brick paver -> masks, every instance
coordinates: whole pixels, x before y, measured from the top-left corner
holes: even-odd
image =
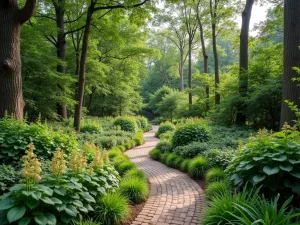
[[[145,140],[145,144],[126,152],[126,153],[135,164],[146,173],[151,184],[151,190],[150,195],[144,207],[141,212],[133,222],[132,225],[195,225],[200,223],[200,214],[204,206],[204,195],[203,191],[197,183],[185,174],[177,170],[168,167],[158,162],[151,159],[148,154],[155,146],[159,142],[154,136],[157,127],[152,131],[144,134]]]

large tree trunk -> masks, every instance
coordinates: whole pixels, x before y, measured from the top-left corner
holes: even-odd
[[[192,38],[190,33],[189,35],[188,52],[188,86],[190,90],[189,91],[189,107],[191,110],[192,102],[192,91],[191,93],[192,85]]]
[[[65,56],[66,52],[65,47],[66,43],[65,32],[65,22],[64,17],[65,13],[63,0],[62,2],[61,0],[59,5],[56,5],[58,4],[54,2],[54,4],[56,15],[57,35],[57,47],[56,45],[57,51],[57,58],[61,60],[63,63],[65,60]],[[64,119],[68,118],[67,117],[67,108],[65,104],[63,103],[58,103],[58,107],[57,112],[60,117]],[[57,72],[62,73],[60,74],[65,74],[65,66],[60,63],[57,66]],[[63,86],[62,88],[59,84],[59,88],[63,91]]]
[[[6,113],[13,116],[18,119],[23,119],[23,110],[24,106],[22,90],[21,64],[20,49],[20,35],[22,24],[26,22],[33,15],[35,4],[35,0],[27,0],[27,1],[23,9],[19,9],[18,5],[16,0],[2,0],[0,3],[0,117],[3,117]]]
[[[249,29],[252,10],[254,2],[254,0],[247,0],[245,8],[243,12],[242,13],[242,24],[240,36],[240,61],[239,82],[239,91],[240,95],[243,99],[247,96],[248,88],[248,51],[249,33]],[[236,124],[240,125],[244,125],[246,122],[246,112],[247,108],[246,104],[243,100],[238,106],[238,110],[236,118]]]
[[[214,7],[212,1],[213,0],[210,0],[210,9],[212,24],[212,31],[213,51],[214,59],[215,77],[215,103],[216,105],[220,104],[220,95],[218,91],[219,83],[219,63],[218,54],[217,45],[216,22],[218,5],[219,0],[215,0],[214,5]]]
[[[282,100],[281,119],[280,123],[281,127],[286,122],[290,124],[294,124],[293,120],[297,119],[295,115],[291,110],[285,102],[286,100],[295,103],[300,108],[300,90],[299,83],[291,80],[294,78],[299,77],[299,74],[292,68],[296,67],[300,68],[300,52],[299,48],[300,44],[300,0],[286,0],[284,3],[284,70],[283,87]]]
[[[182,50],[180,50],[180,63],[179,67],[180,79],[180,89],[183,93],[184,89],[184,73],[183,75],[184,71],[184,51]]]
[[[77,95],[76,97],[77,103],[75,107],[74,124],[75,130],[80,133],[80,124],[81,120],[83,103],[84,99],[85,79],[86,62],[87,56],[88,46],[89,34],[90,32],[93,13],[94,11],[95,3],[91,3],[88,10],[86,21],[86,25],[84,31],[83,39],[82,44],[81,58],[80,61],[79,78]]]

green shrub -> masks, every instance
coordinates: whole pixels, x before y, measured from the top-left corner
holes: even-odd
[[[139,131],[138,131],[136,135],[135,135],[133,140],[137,143],[135,144],[138,145],[138,146],[144,144],[144,142],[143,131],[141,130]]]
[[[272,135],[265,130],[260,131],[257,137],[254,138],[239,151],[236,156],[231,162],[227,170],[231,177],[231,180],[235,186],[240,187],[248,183],[256,187],[261,187],[261,190],[265,195],[270,197],[275,196],[279,193],[284,197],[288,198],[293,193],[299,196],[300,188],[300,144],[297,139],[299,136],[299,132],[290,130],[286,128],[281,132]]]
[[[208,143],[200,142],[194,142],[187,145],[181,146],[179,146],[175,147],[172,151],[177,154],[182,156],[184,158],[193,158],[202,154],[206,151],[210,149],[210,145]]]
[[[124,144],[124,147],[127,149],[125,150],[129,150],[133,148],[134,146],[133,147],[132,142],[128,142]]]
[[[161,154],[161,156],[160,161],[165,164],[167,164],[167,160],[168,156],[172,153],[165,153]]]
[[[168,131],[168,132],[161,134],[160,134],[159,138],[162,140],[171,140],[174,133],[174,131]]]
[[[149,193],[149,188],[147,182],[136,177],[131,177],[128,179],[123,180],[120,184],[120,188],[119,189],[120,193],[127,197],[132,203],[139,203],[143,201],[148,197]]]
[[[160,135],[165,133],[169,131],[173,131],[175,130],[175,126],[172,123],[168,122],[164,122],[166,123],[162,123],[159,127],[158,130],[155,135],[156,137],[160,137]]]
[[[139,117],[138,116],[137,121],[138,119],[141,125],[141,129],[144,131],[147,131],[148,121],[148,119],[144,117]]]
[[[78,223],[77,225],[102,225],[102,223],[98,222],[94,222],[91,220],[87,221],[83,221]]]
[[[133,119],[127,118],[118,118],[113,122],[114,126],[120,126],[121,128],[121,130],[135,133],[137,130],[138,129],[136,123]]]
[[[175,159],[177,159],[177,155],[172,153],[170,153],[166,158],[165,164],[170,167],[174,168],[175,164],[173,163],[175,163]]]
[[[209,133],[207,128],[199,124],[187,124],[187,125],[177,128],[173,136],[172,140],[172,144],[176,147],[176,146],[180,146],[187,145],[192,142],[208,142],[210,139],[210,133]]]
[[[207,171],[210,167],[209,163],[208,162],[204,157],[200,156],[191,160],[188,167],[188,171],[191,176],[197,179],[203,179]]]
[[[217,168],[213,168],[211,169],[206,173],[205,180],[207,183],[208,184],[215,182],[221,181],[225,181],[227,178],[226,173],[221,169]]]
[[[22,156],[24,155],[25,151],[30,143],[34,144],[36,149],[35,152],[40,159],[50,159],[58,147],[65,152],[69,153],[78,149],[78,143],[76,140],[74,135],[69,135],[65,134],[60,131],[55,132],[47,128],[49,127],[45,124],[38,123],[34,124],[28,124],[24,121],[18,121],[14,119],[10,118],[0,119],[0,164],[8,164],[17,163]]]
[[[148,124],[146,128],[142,130],[145,132],[148,132],[152,130],[153,129],[152,125]]]
[[[161,156],[161,154],[162,154],[160,150],[156,149],[153,149],[153,150],[149,152],[150,157],[155,160],[160,160]]]
[[[101,125],[94,122],[87,122],[83,123],[83,124],[80,129],[80,132],[85,133],[100,133],[102,132],[102,128]]]
[[[181,164],[184,160],[184,158],[178,155],[176,155],[176,158],[174,160],[173,167],[177,169],[180,169]]]
[[[107,137],[108,136],[112,136],[127,137],[129,140],[133,138],[135,134],[133,132],[129,132],[121,130],[107,130],[109,131],[104,131],[99,135]]]
[[[95,220],[100,222],[104,224],[116,225],[120,223],[121,221],[125,219],[130,215],[130,211],[128,206],[128,202],[127,198],[118,193],[108,193],[107,195],[99,199],[96,206],[94,216],[95,216]]]
[[[162,153],[169,152],[171,151],[173,147],[172,148],[172,144],[168,141],[164,140],[162,140],[156,145],[156,149],[159,149]]]
[[[212,149],[205,152],[203,152],[203,156],[207,159],[212,167],[225,169],[234,156],[234,151],[229,151],[216,149]]]
[[[20,173],[13,168],[12,166],[6,165],[0,165],[0,196],[1,196],[6,192],[10,189],[9,188],[16,184],[20,179]]]
[[[110,150],[109,153],[109,158],[113,159],[118,156],[122,154],[122,152],[118,149],[113,149],[115,150]]]
[[[205,194],[207,199],[210,200],[211,200],[218,196],[222,196],[229,192],[229,187],[228,182],[222,181],[218,181],[216,182],[211,183],[206,187]]]
[[[123,178],[124,179],[130,179],[132,177],[136,177],[140,179],[141,180],[145,180],[146,182],[147,178],[147,177],[144,172],[136,168],[133,168],[126,172]]]
[[[117,170],[120,174],[121,175],[123,175],[128,171],[132,169],[136,168],[135,164],[129,161],[125,161],[121,163],[116,165],[115,166]]]
[[[185,159],[181,162],[180,166],[180,170],[184,172],[188,172],[188,168],[191,160],[189,159]]]

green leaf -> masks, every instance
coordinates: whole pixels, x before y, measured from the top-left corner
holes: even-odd
[[[68,191],[64,188],[60,188],[58,189],[54,189],[54,192],[58,194],[58,195],[65,196],[67,192]]]
[[[38,200],[41,198],[42,194],[41,192],[35,192],[30,195],[35,199]]]
[[[65,212],[69,215],[75,217],[76,217],[78,212],[77,212],[76,208],[72,205],[67,205],[65,209]]]
[[[48,225],[56,225],[57,221],[55,216],[54,215],[50,213],[46,213],[45,216],[46,216],[48,221],[47,222]]]
[[[263,157],[253,157],[253,160],[258,161],[262,160],[263,159],[265,158]]]
[[[69,224],[70,222],[73,218],[74,217],[70,217],[70,216],[66,214],[62,214],[61,217],[61,219],[64,223]]]
[[[0,210],[4,210],[12,208],[15,204],[15,201],[11,198],[6,198],[1,201],[0,202]]]
[[[290,174],[295,177],[299,179],[300,179],[300,173],[298,172],[291,172]]]
[[[283,161],[287,160],[287,156],[283,155],[282,155],[278,158],[273,158],[273,160],[282,162]]]
[[[39,203],[39,201],[31,197],[32,198],[27,198],[27,199],[25,203],[30,209],[33,209],[37,207]]]
[[[57,198],[51,198],[52,201],[56,204],[62,204],[63,202]]]
[[[40,215],[36,215],[34,218],[35,222],[40,225],[46,225],[48,220],[47,217],[44,216],[44,214],[38,214]]]
[[[7,218],[10,223],[11,223],[18,220],[24,216],[26,212],[26,208],[23,206],[21,207],[15,207],[9,210],[8,215],[7,213]]]
[[[275,167],[273,168],[268,166],[264,166],[263,171],[268,175],[272,175],[276,174],[280,171],[279,168],[280,167]]]
[[[48,197],[44,197],[40,199],[45,203],[50,205],[54,205],[54,202]]]
[[[300,160],[296,161],[297,160],[290,159],[289,162],[293,163],[291,164],[296,164],[300,163]]]
[[[95,203],[96,202],[94,198],[87,192],[84,192],[83,196],[86,200],[90,202],[94,202]]]
[[[31,219],[32,218],[26,217],[22,218],[20,221],[19,219],[18,225],[28,225],[30,223]]]
[[[83,207],[83,203],[81,201],[77,200],[76,199],[73,203],[74,205],[79,207]]]
[[[293,170],[293,166],[289,165],[285,166],[281,165],[279,166],[281,170],[289,172]]]
[[[253,181],[256,183],[258,183],[264,180],[266,177],[265,175],[257,175],[253,177]]]

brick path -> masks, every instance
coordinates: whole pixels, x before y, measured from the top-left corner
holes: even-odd
[[[199,218],[204,205],[204,195],[202,190],[197,183],[185,174],[177,170],[168,167],[158,162],[151,159],[148,154],[155,146],[159,142],[154,136],[155,131],[158,127],[154,127],[153,131],[144,134],[146,143],[143,145],[126,152],[126,153],[134,163],[148,175],[148,178],[151,184],[151,190],[150,195],[143,209],[132,224],[133,225],[141,224],[142,225],[195,225],[200,223]]]

